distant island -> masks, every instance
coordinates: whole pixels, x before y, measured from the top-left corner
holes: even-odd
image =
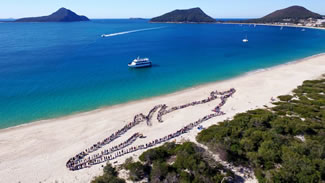
[[[316,19],[322,18],[323,17],[319,14],[313,12],[303,7],[299,6],[292,6],[284,9],[278,10],[265,16],[260,19],[260,21],[269,22],[275,22],[273,21],[284,22],[289,21],[293,22],[297,22],[301,19],[307,19],[311,18]]]
[[[89,21],[89,19],[85,16],[80,16],[68,9],[64,8],[60,8],[60,9],[52,14],[47,16],[35,17],[23,18],[15,20],[14,22],[68,22],[85,21]]]
[[[133,17],[128,18],[131,20],[145,20],[145,18],[141,18]]]
[[[233,21],[231,22],[240,23],[260,23],[271,24],[290,25],[308,26],[313,27],[320,27],[324,26],[325,20],[324,22],[323,16],[317,13],[315,13],[301,6],[292,6],[287,8],[278,10],[271,13],[261,18],[255,19],[243,20],[237,21]]]
[[[216,22],[216,20],[206,14],[199,8],[191,8],[193,9],[179,10],[175,10],[171,12],[165,14],[161,16],[156,17],[151,19],[150,22],[163,23],[212,23]]]

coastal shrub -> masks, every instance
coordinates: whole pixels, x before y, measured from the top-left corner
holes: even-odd
[[[225,121],[220,123],[200,132],[197,137],[197,141],[208,146],[211,151],[218,152],[223,152],[222,156],[235,164],[252,167],[259,182],[321,182],[325,181],[325,85],[325,79],[320,80],[306,81],[294,90],[292,95],[279,96],[280,101],[273,103],[276,106],[266,109],[259,109],[250,111],[236,115],[232,120]]]
[[[168,142],[163,145],[154,149],[150,149],[145,152],[144,153],[140,155],[139,159],[144,162],[148,163],[152,163],[154,161],[163,161],[167,158],[171,156],[174,152],[177,146],[175,143],[172,143]]]
[[[143,153],[140,157],[142,163],[138,162],[130,163],[129,164],[127,169],[130,170],[130,177],[134,176],[134,172],[138,172],[141,170],[145,170],[143,176],[148,178],[149,182],[155,183],[166,182],[182,182],[186,183],[203,182],[211,183],[216,182],[220,182],[225,176],[234,177],[234,173],[224,168],[212,158],[207,157],[205,150],[199,147],[191,142],[184,142],[183,144],[167,143],[159,147],[151,149]],[[138,171],[132,171],[132,169],[136,169]],[[134,179],[130,179],[135,181],[140,179]],[[226,171],[226,174],[222,173]],[[144,171],[140,171],[142,173]],[[141,164],[144,163],[145,165]]]
[[[150,178],[152,182],[160,182],[165,179],[169,171],[168,170],[168,166],[165,162],[161,162],[157,161],[152,164],[152,169],[150,173]]]
[[[103,170],[103,175],[95,177],[91,182],[92,183],[125,183],[125,180],[122,179],[118,177],[118,172],[116,170],[111,164],[107,163]]]
[[[282,96],[278,96],[278,97],[281,101],[285,101],[288,102],[289,101],[294,97],[290,95],[284,95]]]
[[[128,168],[130,164],[134,162],[132,157],[130,157],[126,159],[122,165],[123,168],[126,169]]]
[[[139,162],[133,162],[135,163],[130,163],[125,167],[128,171],[129,169],[129,179],[133,181],[139,181],[146,177],[147,176],[149,171],[149,167]]]

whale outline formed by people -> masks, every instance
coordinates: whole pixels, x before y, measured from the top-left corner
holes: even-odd
[[[84,168],[88,168],[94,165],[115,159],[126,154],[131,153],[138,150],[150,148],[154,146],[170,140],[175,138],[191,130],[195,127],[199,125],[203,122],[215,117],[226,114],[221,111],[221,107],[225,104],[227,99],[233,95],[236,91],[233,87],[232,89],[222,92],[212,91],[207,99],[196,101],[167,109],[169,107],[165,104],[161,104],[154,106],[149,112],[147,116],[141,113],[134,116],[133,121],[124,126],[123,128],[112,134],[101,142],[98,142],[90,147],[79,153],[67,161],[66,166],[71,171],[78,170]],[[144,134],[135,133],[125,141],[118,145],[112,146],[109,150],[105,149],[100,154],[98,153],[87,158],[86,157],[92,153],[98,150],[104,146],[112,142],[123,135],[129,130],[142,122],[146,121],[147,126],[152,126],[151,120],[155,112],[158,110],[157,119],[159,123],[163,123],[162,116],[177,110],[186,108],[190,106],[196,106],[194,105],[204,104],[213,100],[217,99],[220,94],[221,102],[217,105],[216,109],[213,114],[210,114],[198,120],[187,125],[174,133],[165,136],[148,143],[139,145],[128,149],[123,149],[129,146],[136,141],[140,137]],[[111,154],[116,153],[113,155]]]

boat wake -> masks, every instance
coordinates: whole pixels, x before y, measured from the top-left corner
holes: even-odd
[[[155,28],[151,28],[141,29],[133,30],[121,32],[108,34],[102,34],[101,37],[110,37],[122,35],[132,33],[146,31],[152,30],[166,28],[164,27],[153,27]]]

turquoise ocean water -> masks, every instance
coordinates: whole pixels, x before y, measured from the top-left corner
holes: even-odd
[[[66,115],[143,98],[161,95],[204,83],[231,78],[251,71],[281,64],[323,52],[325,51],[325,31],[307,29],[303,32],[300,28],[286,28],[261,26],[206,24],[151,24],[144,20],[94,20],[90,22],[64,23],[0,23],[0,129],[33,121]],[[153,68],[139,69],[128,69],[127,64],[138,56],[149,57],[154,63]],[[124,32],[107,38],[101,38],[100,34],[110,34]],[[247,36],[250,41],[246,44],[240,41]],[[127,32],[142,29],[137,32]]]

